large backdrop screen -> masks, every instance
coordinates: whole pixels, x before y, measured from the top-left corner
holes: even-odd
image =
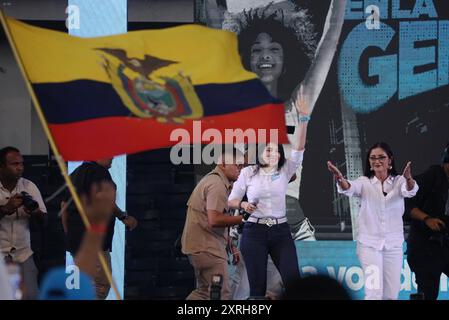
[[[309,127],[304,163],[296,182],[290,184],[288,196],[299,201],[299,214],[308,217],[313,225],[331,225],[356,228],[354,222],[359,206],[357,201],[338,195],[333,179],[326,167],[326,160],[332,160],[348,178],[354,178],[363,174],[367,149],[376,141],[385,141],[392,147],[399,172],[411,160],[414,174],[422,172],[429,166],[438,162],[443,148],[449,139],[449,98],[448,94],[449,72],[449,2],[442,0],[378,0],[366,1],[347,0],[345,8],[338,8],[340,1],[319,0],[264,1],[260,0],[246,1],[198,1],[196,3],[196,20],[216,28],[226,29],[237,33],[242,61],[246,68],[258,74],[271,93],[285,102],[287,128],[291,133],[294,120],[292,104],[298,93],[299,84],[304,84],[310,107],[313,111]],[[290,200],[290,206],[298,204]],[[342,23],[341,34],[337,33]]]

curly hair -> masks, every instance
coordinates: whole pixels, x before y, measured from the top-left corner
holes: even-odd
[[[278,82],[278,98],[284,101],[289,100],[293,91],[298,84],[303,80],[311,62],[310,55],[310,48],[303,42],[298,40],[295,30],[285,24],[283,15],[279,16],[282,11],[276,11],[269,14],[267,12],[270,7],[269,5],[262,10],[253,9],[243,12],[245,21],[244,22],[245,27],[241,31],[238,36],[239,46],[239,50],[244,67],[248,70],[252,71],[250,66],[251,52],[251,48],[258,35],[262,33],[266,33],[270,35],[273,42],[277,42],[282,46],[284,54],[283,70]]]

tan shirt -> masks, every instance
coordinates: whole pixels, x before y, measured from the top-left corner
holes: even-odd
[[[23,206],[16,210],[16,213],[4,217],[0,219],[0,250],[2,254],[10,254],[16,262],[21,263],[28,259],[33,253],[31,249],[30,239],[29,222],[30,215],[25,212]],[[0,183],[0,205],[5,205],[12,196],[23,191],[28,192],[39,205],[39,209],[43,212],[47,211],[40,192],[34,183],[24,178],[20,178],[16,186],[11,192],[8,190]]]
[[[182,245],[182,252],[185,254],[193,254],[201,252],[206,252],[223,259],[227,259],[226,247],[228,238],[228,233],[227,228],[211,228],[208,223],[207,210],[215,210],[226,214],[228,210],[227,200],[231,189],[231,184],[219,167],[217,167],[205,176],[198,184],[195,188],[190,197],[187,204],[187,215],[181,241]]]

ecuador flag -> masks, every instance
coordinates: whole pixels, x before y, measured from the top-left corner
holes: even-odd
[[[236,36],[230,32],[215,30],[197,25],[186,25],[167,29],[137,31],[119,35],[94,38],[77,38],[64,33],[31,26],[10,18],[5,18],[8,28],[27,77],[31,84],[51,133],[62,157],[66,160],[91,160],[175,145],[179,140],[170,138],[174,130],[181,128],[190,134],[188,143],[208,142],[201,134],[193,135],[194,121],[200,121],[201,130],[213,129],[224,137],[226,129],[254,130],[265,129],[268,137],[270,128],[278,130],[279,143],[286,143],[284,107],[271,96],[256,75],[243,69],[238,53]]]

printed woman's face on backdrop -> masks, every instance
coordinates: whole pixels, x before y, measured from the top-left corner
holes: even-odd
[[[267,165],[271,167],[271,166],[275,166],[279,163],[280,155],[277,144],[275,144],[269,143],[264,149],[262,153],[262,163]]]
[[[371,167],[374,171],[374,173],[378,173],[386,171],[388,171],[392,161],[387,154],[382,148],[375,148],[370,152],[369,159],[369,160]]]
[[[251,70],[257,74],[263,83],[269,83],[278,79],[282,72],[284,55],[282,46],[277,42],[273,42],[272,37],[266,33],[260,33],[257,37],[251,48],[251,56],[250,60]]]

